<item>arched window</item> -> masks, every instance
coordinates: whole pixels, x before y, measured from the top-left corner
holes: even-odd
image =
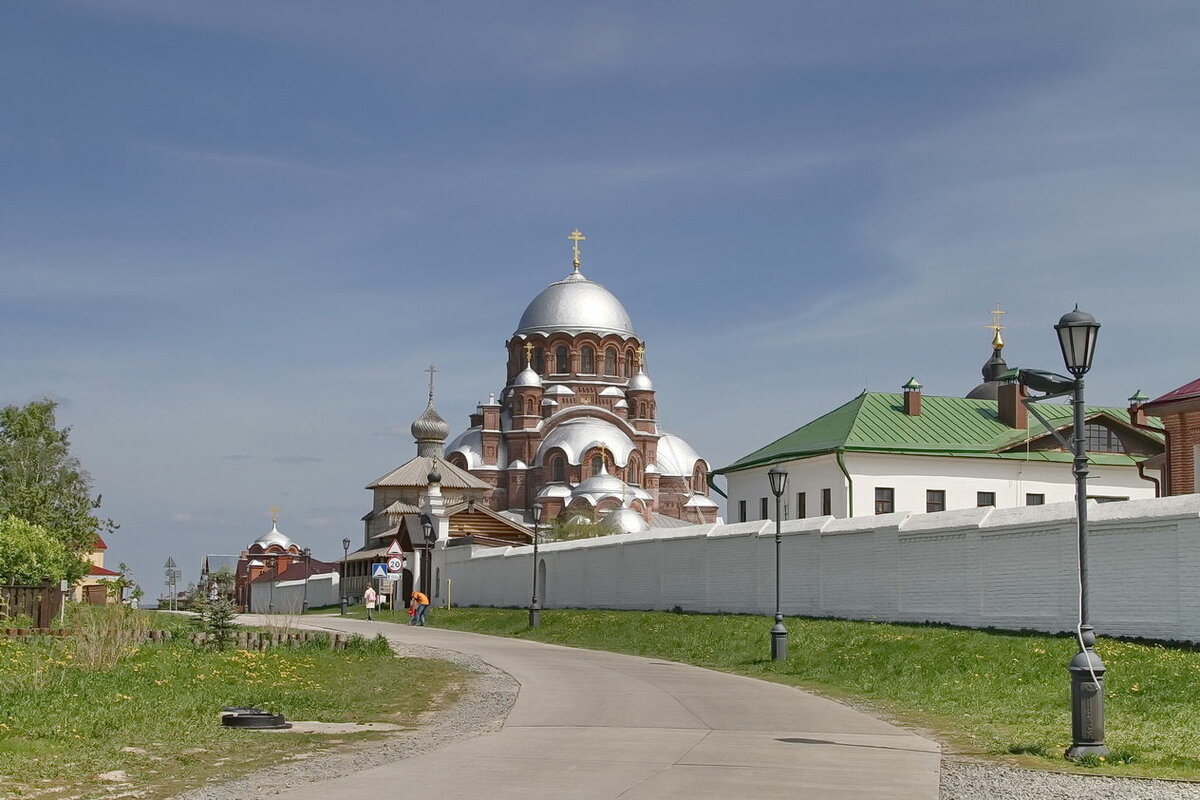
[[[640,456],[636,453],[631,453],[629,459],[626,472],[626,478],[628,483],[635,486],[640,486],[642,481],[641,466],[641,461]]]
[[[569,349],[564,345],[559,345],[555,351],[555,374],[566,374],[570,372],[569,363]]]
[[[627,351],[625,358],[625,372],[626,376],[631,377],[634,375],[634,356],[632,351]]]
[[[705,472],[698,464],[693,475],[692,486],[692,490],[696,493],[702,494],[705,493],[706,485]]]
[[[646,419],[647,408],[646,404],[643,400],[637,404],[638,414],[638,418],[642,419]]]
[[[551,460],[551,480],[555,482],[565,482],[565,464],[562,456],[554,456]]]
[[[544,352],[540,349],[535,349],[533,352],[533,359],[532,364],[534,371],[540,375],[545,374],[544,363]]]
[[[604,371],[607,376],[615,376],[617,373],[617,353],[616,348],[611,346],[606,349],[605,354]]]
[[[599,475],[604,465],[604,461],[602,456],[598,454],[592,456],[591,461],[591,475]]]
[[[580,372],[583,374],[595,374],[595,350],[590,346],[584,346],[581,350],[581,363]]]
[[[526,403],[526,409],[525,413],[530,416],[535,415],[535,400],[532,398],[527,398]]]

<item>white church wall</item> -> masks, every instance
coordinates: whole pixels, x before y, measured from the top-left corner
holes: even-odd
[[[783,519],[798,519],[797,494],[804,491],[806,499],[805,517],[809,518],[821,516],[822,489],[831,489],[832,515],[840,517],[848,516],[846,480],[833,454],[786,462],[780,465],[790,472],[787,489],[781,500]],[[762,520],[761,499],[767,497],[768,511],[767,518],[774,519],[774,501],[767,475],[770,465],[727,474],[727,518],[732,522],[739,522],[739,501],[746,501],[747,521]]]
[[[782,523],[781,603],[785,614],[917,622],[932,621],[968,626],[1059,631],[1074,629],[1077,611],[1076,533],[1073,502],[1034,507],[984,508],[838,519],[830,516]],[[774,522],[695,526],[544,545],[538,554],[547,567],[543,606],[670,610],[674,605],[693,612],[773,613],[775,586]],[[1102,634],[1200,641],[1200,499],[1200,495],[1089,505],[1089,573],[1092,622]],[[532,592],[532,547],[498,548],[451,547],[436,551],[442,577],[452,579],[454,605],[527,606]]]

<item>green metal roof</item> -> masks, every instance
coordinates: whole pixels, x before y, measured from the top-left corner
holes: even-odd
[[[999,420],[995,400],[923,396],[920,415],[912,416],[904,413],[904,399],[902,394],[864,392],[849,402],[756,451],[715,472],[720,474],[782,461],[835,452],[873,452],[1057,461],[1071,461],[1072,454],[1058,450],[1004,451],[1048,434],[1048,430],[1030,414],[1027,429],[1014,429]],[[1065,404],[1047,403],[1038,405],[1038,410],[1059,428],[1072,423],[1072,408]],[[1123,410],[1088,405],[1084,410],[1089,419],[1101,414],[1120,426],[1132,430]],[[1126,453],[1089,453],[1093,464],[1132,465],[1137,460]],[[1154,433],[1146,432],[1147,437],[1159,439]]]

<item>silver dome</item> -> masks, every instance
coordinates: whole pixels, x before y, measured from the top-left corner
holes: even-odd
[[[273,523],[271,531],[263,535],[253,543],[266,549],[273,545],[277,545],[284,549],[289,548],[292,544],[292,540],[278,530],[277,526]]]
[[[638,373],[631,377],[628,384],[628,390],[634,390],[649,391],[653,390],[653,385],[650,379],[643,370],[639,369]]]
[[[635,335],[629,315],[619,300],[601,284],[586,279],[581,273],[575,272],[566,278],[551,284],[533,299],[521,317],[516,334],[564,332],[575,334],[583,332],[612,333],[629,337]]]
[[[672,434],[663,434],[659,439],[657,445],[657,465],[660,472],[666,475],[690,478],[697,462],[702,460],[698,453],[684,439]]]
[[[540,376],[527,365],[514,379],[513,384],[514,387],[542,387],[542,382]]]
[[[429,404],[424,412],[412,423],[410,430],[415,440],[419,442],[443,442],[449,436],[450,430],[449,426],[433,407],[431,399]]]
[[[577,485],[571,494],[575,496],[588,494],[600,496],[614,496],[621,497],[627,492],[629,487],[619,478],[608,473],[603,466],[601,472],[586,479]]]
[[[601,529],[610,534],[635,533],[647,530],[649,525],[641,515],[631,508],[619,508],[607,514],[600,522]]]
[[[586,452],[596,446],[603,445],[617,466],[624,467],[628,462],[629,455],[635,448],[630,438],[621,430],[610,422],[592,417],[577,417],[563,422],[552,429],[543,440],[537,452],[534,465],[543,466],[545,455],[551,448],[558,447],[563,450],[570,464],[578,465]]]

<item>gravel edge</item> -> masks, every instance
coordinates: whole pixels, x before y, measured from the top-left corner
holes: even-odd
[[[456,740],[480,735],[500,729],[518,696],[519,684],[514,678],[477,657],[455,651],[388,641],[398,656],[440,660],[458,665],[471,673],[467,690],[457,703],[421,717],[419,729],[395,734],[380,740],[355,744],[333,753],[290,759],[283,764],[255,772],[229,782],[205,786],[174,796],[171,800],[240,800],[270,796],[319,781],[343,776],[434,750]],[[288,735],[281,733],[263,735]]]

